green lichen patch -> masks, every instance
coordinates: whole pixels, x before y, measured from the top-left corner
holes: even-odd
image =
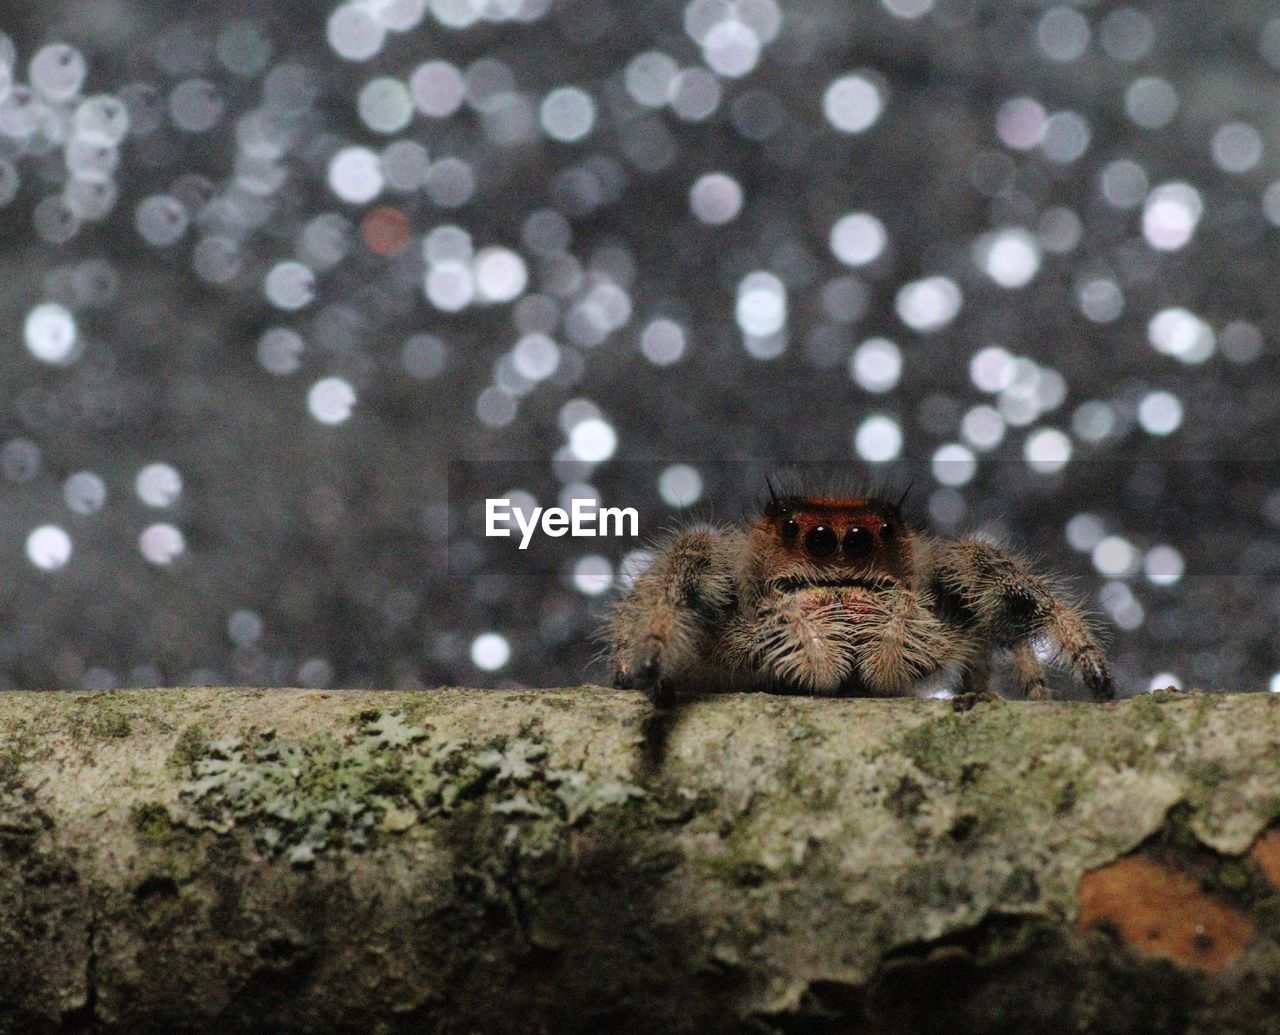
[[[361,850],[382,836],[400,834],[433,817],[449,815],[464,802],[477,801],[492,815],[545,828],[522,831],[526,840],[537,841],[576,824],[589,815],[641,796],[644,792],[628,783],[598,779],[581,770],[551,767],[546,745],[526,736],[504,738],[485,744],[435,737],[429,728],[412,724],[402,712],[363,712],[357,728],[344,738],[327,732],[299,740],[280,738],[272,730],[205,742],[195,752],[179,794],[186,807],[180,820],[189,827],[227,832],[238,827],[250,830],[257,848],[301,866],[312,863],[318,853],[336,845]]]

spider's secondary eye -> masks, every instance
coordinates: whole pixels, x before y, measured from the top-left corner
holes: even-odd
[[[843,542],[843,549],[846,556],[852,559],[862,558],[868,555],[874,548],[874,535],[869,529],[861,527],[853,527],[845,534]]]
[[[782,523],[781,530],[781,534],[784,539],[790,541],[796,538],[800,530],[800,525],[794,518],[788,518]]]
[[[820,558],[829,556],[836,550],[839,542],[836,534],[830,527],[819,525],[813,528],[806,534],[804,542],[806,551],[813,557]]]
[[[882,526],[880,534],[884,540],[889,541],[895,537],[896,533],[894,527],[887,523]]]

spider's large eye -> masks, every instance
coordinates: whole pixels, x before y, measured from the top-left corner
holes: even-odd
[[[874,535],[869,529],[862,527],[854,527],[847,531],[843,540],[843,550],[846,556],[851,559],[860,559],[871,553],[874,548]]]
[[[832,529],[824,525],[817,525],[806,534],[804,542],[806,551],[812,556],[816,558],[826,557],[834,553],[839,544],[838,537]]]
[[[793,518],[788,517],[783,522],[781,526],[781,535],[784,540],[788,541],[792,541],[798,536],[800,529],[799,523]]]

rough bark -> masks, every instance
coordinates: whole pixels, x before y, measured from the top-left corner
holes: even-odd
[[[825,700],[737,694],[697,703],[656,724],[638,695],[589,687],[531,692],[447,690],[405,693],[206,690],[0,695],[0,1031],[854,1031],[1280,1032],[1280,764],[1280,696],[1154,695],[1112,706],[974,701]]]

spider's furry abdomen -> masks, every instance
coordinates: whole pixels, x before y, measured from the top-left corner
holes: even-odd
[[[660,702],[679,692],[700,693],[737,689],[816,694],[907,695],[947,678],[965,691],[986,690],[991,652],[1010,652],[1019,689],[1030,698],[1049,696],[1037,646],[1052,643],[1061,659],[1099,700],[1114,697],[1108,664],[1080,608],[1010,553],[978,539],[935,539],[906,525],[898,504],[876,496],[771,495],[750,525],[705,527],[671,535],[616,609],[606,630],[617,686],[644,688]]]

